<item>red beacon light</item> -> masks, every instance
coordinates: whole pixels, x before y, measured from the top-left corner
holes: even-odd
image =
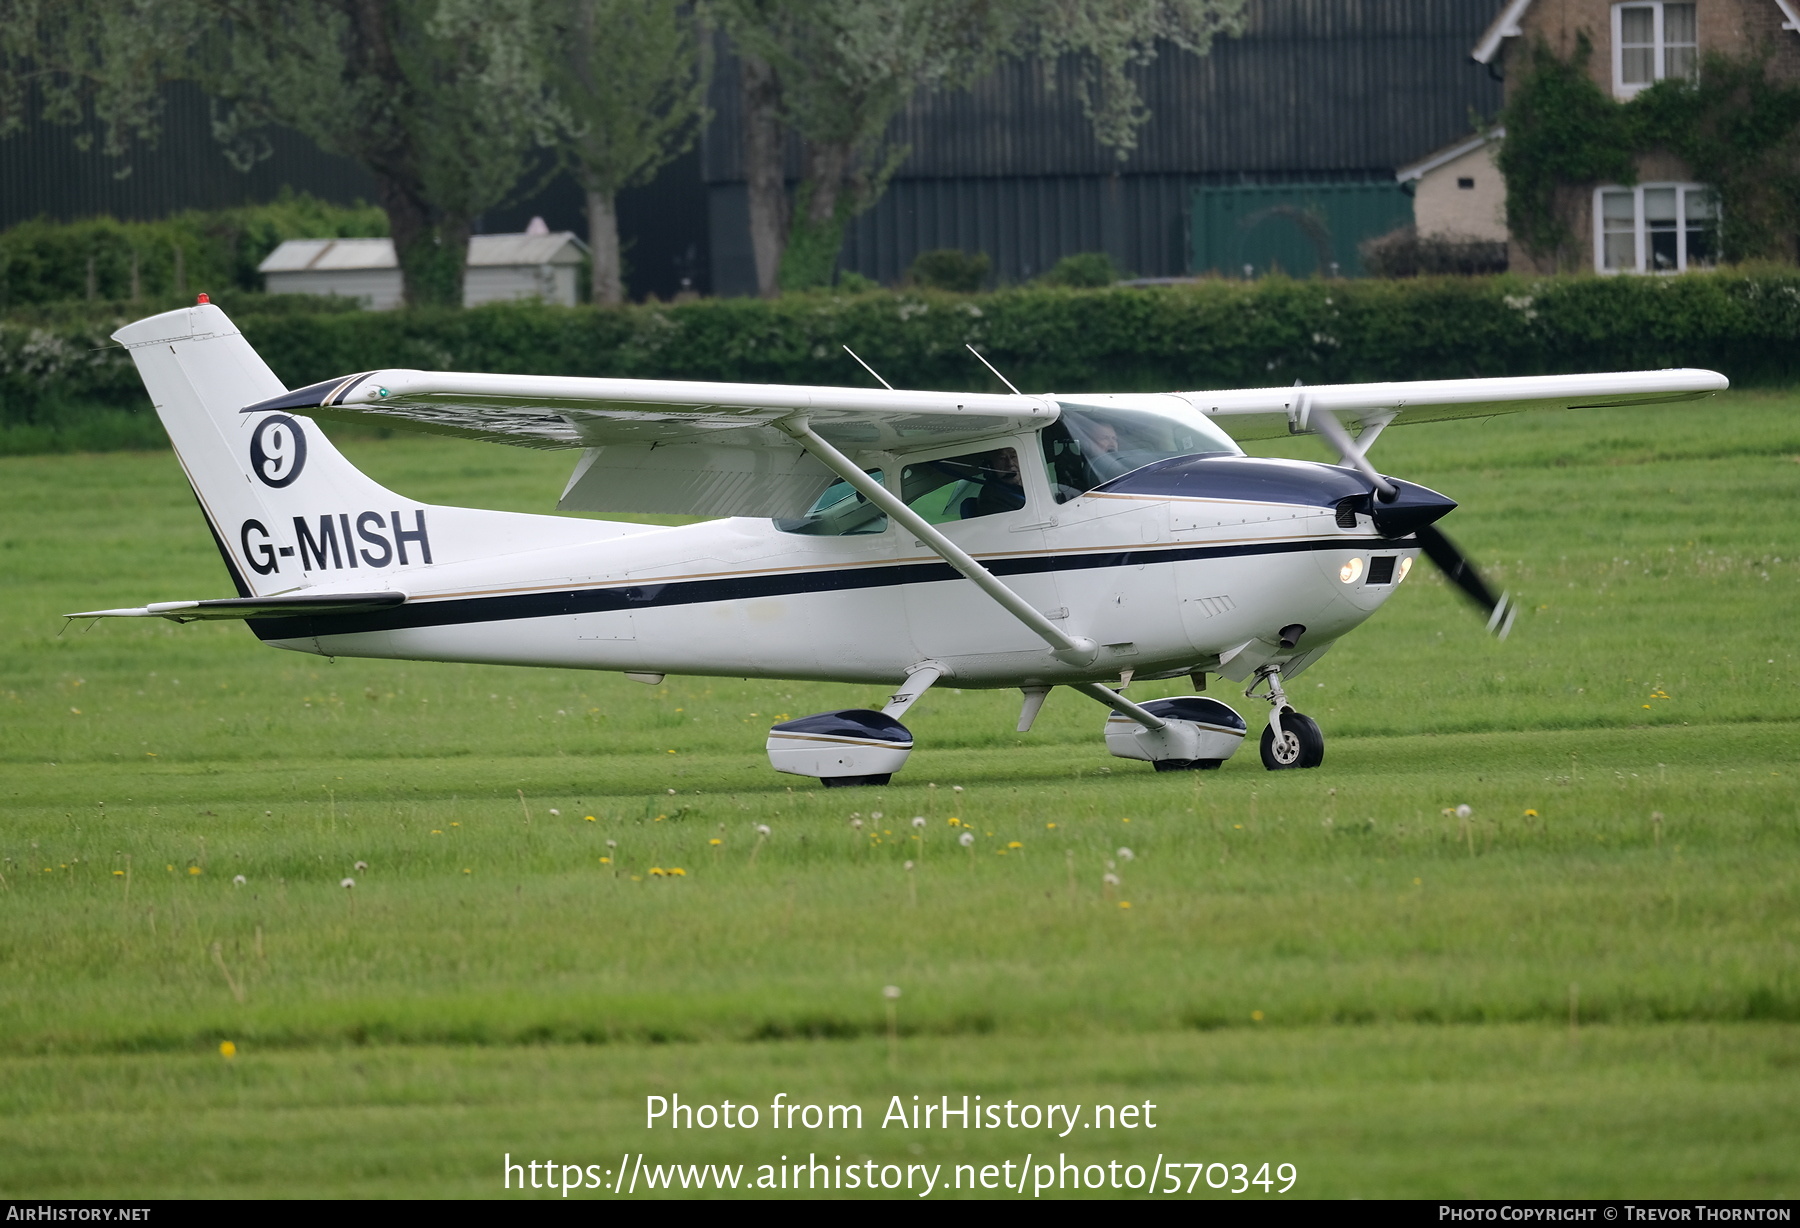
[[[209,296],[206,292],[202,292],[197,295],[197,305],[204,305],[210,302]]]

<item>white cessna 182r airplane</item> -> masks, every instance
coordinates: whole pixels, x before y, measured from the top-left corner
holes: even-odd
[[[1318,766],[1324,746],[1317,724],[1290,707],[1282,686],[1383,605],[1422,552],[1489,613],[1489,629],[1504,636],[1514,615],[1435,525],[1456,503],[1432,490],[1378,473],[1365,454],[1386,425],[1541,409],[1696,400],[1728,386],[1724,376],[1700,370],[1145,394],[1020,395],[382,370],[288,391],[216,306],[202,304],[132,323],[114,335],[131,353],[222,552],[238,596],[70,615],[244,620],[264,643],[307,653],[615,670],[651,684],[670,674],[833,680],[891,689],[884,708],[825,712],[774,726],[766,746],[774,768],[834,785],[885,784],[914,745],[900,717],[934,683],[1023,691],[1019,731],[1028,730],[1051,687],[1068,686],[1108,706],[1107,749],[1163,770],[1217,767],[1241,745],[1247,724],[1230,706],[1200,695],[1136,704],[1119,693],[1130,680],[1222,675],[1270,703],[1261,757],[1270,770]],[[560,509],[724,516],[679,528],[420,504],[381,487],[345,460],[312,420],[320,417],[533,447],[581,450]],[[1312,432],[1339,453],[1339,465],[1247,457],[1237,442]]]

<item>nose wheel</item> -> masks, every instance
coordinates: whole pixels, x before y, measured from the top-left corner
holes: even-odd
[[[1263,696],[1271,705],[1269,722],[1262,735],[1260,746],[1262,762],[1267,770],[1315,768],[1323,763],[1324,739],[1316,722],[1291,708],[1281,684],[1279,669],[1265,666],[1258,672],[1245,696],[1255,699],[1259,684],[1267,683],[1267,692]]]
[[[1291,711],[1280,714],[1281,729],[1279,735],[1273,723],[1266,727],[1261,738],[1261,757],[1265,767],[1270,770],[1318,767],[1322,763],[1324,748],[1322,735],[1316,723],[1310,717]]]

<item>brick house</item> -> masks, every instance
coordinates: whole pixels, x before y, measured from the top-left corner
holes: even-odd
[[[1696,74],[1704,55],[1717,52],[1736,57],[1767,53],[1769,77],[1800,82],[1800,0],[1506,0],[1470,56],[1503,76],[1510,55],[1522,60],[1526,47],[1539,40],[1565,60],[1576,52],[1578,36],[1585,34],[1594,49],[1588,66],[1595,83],[1623,101],[1658,81]],[[1576,237],[1574,260],[1564,257],[1562,269],[1588,268],[1601,273],[1683,271],[1717,263],[1716,202],[1706,184],[1696,182],[1689,166],[1663,150],[1636,158],[1636,185],[1600,184],[1570,201],[1565,220]],[[1511,267],[1523,271],[1551,271],[1555,261],[1534,258],[1514,239],[1509,255]]]

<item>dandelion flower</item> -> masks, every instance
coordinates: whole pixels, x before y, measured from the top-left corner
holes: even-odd
[[[759,835],[766,837],[772,834],[771,829],[767,824],[760,824],[756,826],[756,830]]]
[[[948,825],[954,827],[960,827],[961,823],[960,819],[954,816],[953,816],[948,819]]]
[[[964,791],[963,786],[952,786],[952,791],[955,793],[960,793]]]
[[[598,859],[600,864],[611,864],[613,858],[606,856],[602,856]]]
[[[585,821],[592,822],[597,821],[595,816],[590,815],[585,817]]]
[[[352,889],[355,885],[355,879],[346,877],[340,881],[340,886],[345,889]]]
[[[1526,818],[1535,818],[1539,817],[1539,812],[1534,808],[1527,808],[1523,813]]]
[[[1046,822],[1046,829],[1055,829],[1058,825],[1054,822]]]
[[[1264,1012],[1260,1010],[1256,1010],[1252,1012],[1252,1019],[1257,1022],[1261,1022],[1265,1020]]]
[[[659,877],[666,876],[666,872],[663,868],[652,866],[649,871],[650,875]]]
[[[366,871],[369,867],[367,861],[359,860],[354,863],[353,869],[357,871]]]
[[[1116,886],[1120,884],[1121,880],[1116,874],[1109,872],[1103,875],[1103,883],[1110,886]]]
[[[724,842],[719,838],[715,837],[710,839],[709,840],[709,845],[714,846],[720,846]]]
[[[244,874],[235,875],[232,881],[235,886],[242,886],[247,885],[247,879]]]
[[[120,870],[114,870],[112,873],[113,876],[120,877],[124,877],[124,871]]]
[[[924,816],[914,816],[911,821],[911,825],[916,829],[923,829],[926,825],[926,820]]]
[[[871,821],[880,821],[883,817],[883,812],[871,812],[870,817]]]
[[[890,1001],[900,999],[902,991],[898,986],[888,985],[882,991],[884,997]]]
[[[605,842],[607,848],[617,848],[617,840],[609,839]]]
[[[975,837],[972,832],[966,831],[959,837],[959,843],[965,848],[970,847],[975,843]]]
[[[440,829],[432,829],[430,834],[435,835],[440,835],[444,832]]]
[[[461,871],[466,875],[471,875],[473,871],[469,868],[465,868]]]
[[[1130,909],[1132,905],[1129,901],[1119,901],[1118,906],[1121,909]]]
[[[190,866],[187,871],[190,876],[198,876],[203,872],[201,868],[197,866]]]
[[[860,830],[863,826],[863,821],[859,818],[854,818],[849,822],[853,829]]]
[[[560,817],[560,809],[554,808],[550,808],[547,812],[551,815]]]
[[[1007,848],[1010,849],[1023,849],[1023,843],[1015,840],[1008,843]]]
[[[1119,860],[1127,862],[1134,860],[1135,856],[1134,852],[1128,847],[1121,847],[1116,850],[1116,855]]]
[[[903,869],[907,871],[912,871],[915,867],[915,863],[911,860],[904,861]]]
[[[679,867],[675,867],[670,869],[669,873],[674,876],[686,877],[686,872],[684,868]]]
[[[1455,809],[1455,815],[1460,819],[1466,819],[1472,816],[1472,808],[1466,804],[1459,804]]]
[[[220,1042],[219,1051],[222,1057],[228,1060],[233,1059],[236,1055],[237,1049],[234,1043],[229,1040]]]

